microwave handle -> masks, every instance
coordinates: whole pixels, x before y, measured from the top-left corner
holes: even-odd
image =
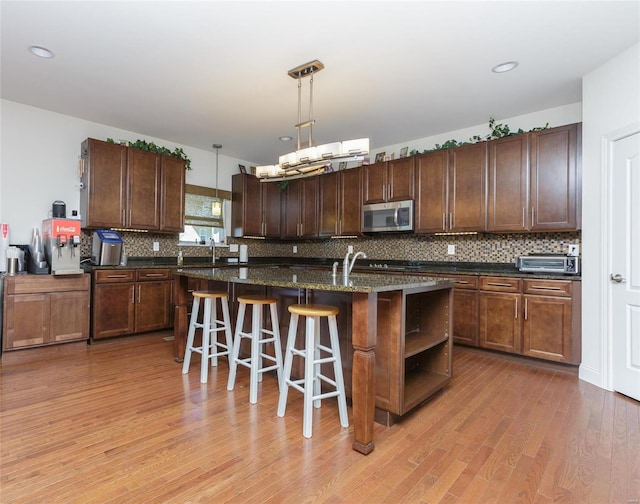
[[[399,209],[400,208],[396,207],[394,213],[394,223],[397,228],[399,226],[398,219]]]

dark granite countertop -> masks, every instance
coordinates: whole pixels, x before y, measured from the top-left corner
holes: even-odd
[[[195,268],[178,268],[175,273],[190,277],[218,281],[290,288],[297,288],[332,291],[357,292],[367,293],[418,288],[430,288],[434,290],[451,287],[453,285],[448,279],[414,275],[392,275],[376,273],[352,273],[345,282],[341,271],[334,277],[330,270],[309,268],[291,268],[287,266],[268,266],[264,265],[251,267]]]
[[[397,273],[422,275],[426,274],[441,275],[453,274],[460,275],[487,276],[499,276],[536,279],[581,280],[581,275],[571,275],[528,273],[520,272],[513,263],[459,262],[383,260],[369,259],[355,261],[354,272],[361,273]],[[241,266],[247,266],[252,268],[256,266],[281,266],[317,268],[330,268],[337,260],[340,273],[342,269],[342,259],[291,257],[282,258],[276,257],[262,257],[250,258],[248,263],[242,264],[227,262],[227,258],[219,258],[214,265],[209,257],[185,257],[182,266],[177,266],[177,257],[131,257],[126,266],[99,266],[88,263],[83,263],[84,270],[88,272],[98,269],[117,269],[164,268],[178,269],[191,268],[237,268]]]

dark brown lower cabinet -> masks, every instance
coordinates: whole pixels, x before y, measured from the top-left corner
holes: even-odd
[[[521,318],[520,314],[521,296],[521,280],[516,278],[494,277],[479,277],[479,343],[481,347],[515,353],[519,353],[521,346]]]
[[[478,276],[453,276],[454,284],[453,329],[453,339],[454,343],[459,343],[471,346],[478,346],[478,309],[479,305],[477,288],[478,282]]]
[[[92,338],[98,339],[163,329],[171,327],[172,283],[170,269],[154,269],[124,270],[96,270],[93,275]]]

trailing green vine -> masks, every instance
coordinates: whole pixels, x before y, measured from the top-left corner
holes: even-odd
[[[507,124],[496,124],[495,119],[491,117],[489,121],[490,134],[483,137],[476,135],[472,136],[468,141],[458,141],[454,139],[448,140],[442,144],[437,144],[431,149],[426,149],[421,153],[426,153],[441,150],[458,147],[469,144],[501,138],[514,135],[526,133],[521,128],[514,132],[512,132]],[[547,123],[542,127],[535,127],[528,131],[540,131],[549,128],[549,123]],[[419,150],[414,149],[409,152],[409,156],[420,154]]]
[[[187,170],[191,170],[191,161],[185,153],[183,149],[177,146],[173,151],[163,146],[159,146],[152,142],[147,142],[147,141],[138,139],[134,142],[129,142],[127,146],[154,153],[168,155],[179,159],[185,161],[185,167]],[[107,138],[107,143],[117,143],[111,138]]]

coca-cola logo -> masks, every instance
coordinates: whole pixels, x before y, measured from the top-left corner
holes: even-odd
[[[9,225],[6,223],[2,223],[1,226],[1,231],[2,238],[6,239],[8,236],[9,229]]]
[[[60,225],[56,227],[56,232],[60,233],[61,232],[73,233],[77,231],[77,228],[74,226],[66,226]]]

